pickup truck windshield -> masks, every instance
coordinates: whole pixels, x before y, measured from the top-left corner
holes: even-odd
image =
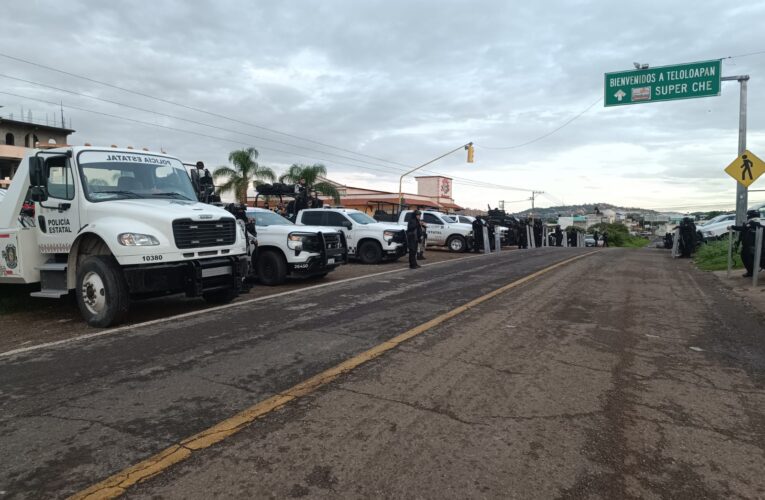
[[[377,223],[377,221],[371,217],[363,213],[359,212],[357,213],[349,213],[348,215],[356,222],[363,225]]]
[[[247,217],[255,222],[256,227],[263,227],[273,225],[294,225],[294,223],[283,217],[273,212],[265,211],[247,211]]]
[[[118,199],[133,199],[137,198],[154,199],[176,199],[196,201],[197,199],[189,177],[182,164],[176,159],[147,154],[92,151],[83,151],[77,156],[83,186],[87,199],[92,202],[99,202]]]

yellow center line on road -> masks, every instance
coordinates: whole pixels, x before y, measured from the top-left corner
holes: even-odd
[[[351,358],[292,387],[256,404],[233,416],[172,446],[69,497],[73,500],[84,500],[109,499],[119,497],[131,487],[163,472],[172,466],[189,458],[197,451],[207,448],[239,432],[257,419],[266,415],[294,400],[308,395],[342,375],[379,356],[405,342],[494,297],[528,282],[555,269],[598,252],[594,251],[561,261],[503,286],[453,309]]]

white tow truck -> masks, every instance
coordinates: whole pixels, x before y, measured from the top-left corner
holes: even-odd
[[[439,212],[426,210],[422,211],[421,220],[427,225],[427,245],[442,246],[446,246],[451,252],[464,252],[468,250],[469,246],[468,242],[472,240],[472,228],[471,224],[456,223],[444,214]],[[399,214],[398,223],[400,225],[406,226],[409,220],[412,216],[413,210],[404,210]]]
[[[217,303],[230,301],[243,290],[248,261],[244,229],[231,214],[220,208],[198,202],[189,177],[179,159],[167,155],[119,148],[68,147],[46,150],[34,150],[23,159],[5,196],[0,199],[0,284],[40,284],[41,290],[30,294],[35,297],[58,298],[67,296],[73,289],[83,318],[92,326],[104,327],[119,323],[127,314],[131,299],[182,293]],[[34,202],[34,217],[19,215],[27,196]]]
[[[303,209],[297,215],[296,223],[300,225],[327,226],[344,232],[348,247],[348,258],[355,258],[366,264],[376,264],[385,259],[395,261],[407,252],[405,231],[400,225],[391,223],[381,223],[359,210],[340,208],[319,208],[315,209]]]
[[[288,277],[323,277],[347,261],[347,245],[343,232],[333,228],[313,226],[299,226],[278,214],[265,209],[249,207],[246,211],[247,218],[254,223],[257,233],[257,249],[252,258],[254,273],[260,283],[270,286],[284,283]]]

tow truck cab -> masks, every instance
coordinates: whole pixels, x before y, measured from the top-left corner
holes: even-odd
[[[73,147],[34,151],[24,158],[6,195],[0,203],[0,283],[40,283],[41,291],[32,293],[36,297],[59,298],[74,290],[83,317],[90,325],[103,327],[118,323],[127,313],[131,299],[178,293],[202,297],[212,302],[228,302],[242,291],[248,264],[244,230],[227,211],[197,202],[190,180],[179,159],[162,154],[112,148]],[[25,219],[18,215],[28,190],[35,205],[35,217]]]

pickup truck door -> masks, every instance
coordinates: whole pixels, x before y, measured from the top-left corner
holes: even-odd
[[[357,250],[357,242],[354,237],[352,229],[353,225],[353,222],[343,214],[331,211],[325,211],[324,215],[326,219],[322,225],[328,226],[337,229],[342,230],[345,235],[348,247],[348,254],[355,255]]]
[[[79,182],[72,164],[71,159],[63,155],[50,156],[42,155],[46,162],[48,198],[46,201],[36,203],[35,211],[38,235],[38,247],[42,254],[68,253],[74,240],[81,229],[79,209],[79,197],[83,196],[82,191],[77,189]]]
[[[443,221],[438,217],[429,213],[424,213],[421,220],[427,224],[427,236],[429,244],[440,245],[445,245],[446,239],[446,232]]]

